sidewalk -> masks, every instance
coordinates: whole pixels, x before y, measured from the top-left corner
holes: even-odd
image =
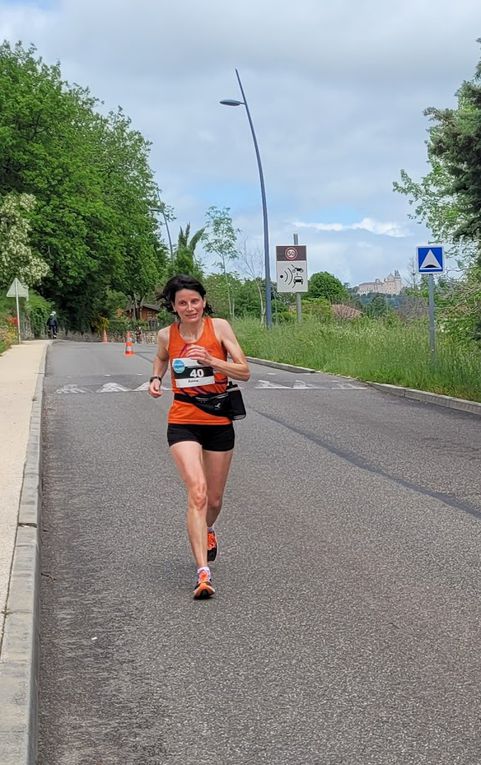
[[[38,567],[37,520],[40,442],[40,408],[44,363],[49,340],[27,341],[6,351],[0,358],[0,422],[1,444],[0,471],[0,694],[2,701],[0,708],[0,763],[30,763],[31,720],[35,717],[30,702],[35,695],[30,685],[33,670],[32,655],[36,653],[33,623],[36,596],[34,591],[36,572]]]

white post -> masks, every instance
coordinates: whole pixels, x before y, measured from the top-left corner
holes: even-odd
[[[15,294],[16,302],[17,322],[17,326],[18,342],[21,343],[20,319],[19,301],[18,288],[18,281],[19,280],[15,279]]]

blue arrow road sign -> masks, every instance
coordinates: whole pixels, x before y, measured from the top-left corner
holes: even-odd
[[[443,272],[444,268],[444,260],[443,247],[441,246],[421,246],[417,247],[418,267],[418,273],[436,273]]]

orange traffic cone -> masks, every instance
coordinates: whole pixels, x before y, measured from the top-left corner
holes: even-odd
[[[133,343],[130,332],[127,332],[124,355],[127,356],[131,356],[135,355],[133,344]]]

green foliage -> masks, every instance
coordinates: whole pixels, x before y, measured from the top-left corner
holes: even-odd
[[[481,357],[474,341],[464,348],[447,334],[440,332],[437,337],[437,358],[433,364],[429,349],[427,321],[414,321],[407,324],[365,317],[357,322],[333,322],[321,323],[313,319],[299,323],[280,324],[268,330],[253,319],[235,320],[235,331],[246,354],[257,357],[306,367],[365,380],[395,384],[473,400],[481,401]]]
[[[148,163],[149,145],[139,132],[132,129],[130,121],[121,110],[104,116],[97,111],[99,103],[85,87],[71,86],[62,80],[60,66],[48,66],[35,56],[35,48],[24,49],[19,43],[12,49],[7,42],[0,46],[0,197],[13,192],[33,195],[37,201],[31,216],[30,247],[49,267],[50,271],[42,280],[40,291],[45,297],[54,301],[68,326],[84,329],[105,313],[105,303],[108,289],[118,290],[130,296],[141,296],[153,288],[163,275],[167,252],[157,235],[157,224],[153,211],[159,195]]]
[[[333,275],[327,272],[319,272],[312,275],[309,280],[308,297],[313,298],[322,298],[331,303],[339,303],[349,299],[349,294],[342,282]]]
[[[372,297],[371,301],[364,306],[364,312],[369,316],[373,318],[378,317],[385,316],[390,310],[388,306],[384,295],[380,294],[376,294]]]
[[[233,318],[235,314],[235,304],[231,290],[231,284],[228,277],[228,266],[240,256],[237,247],[237,237],[240,229],[234,229],[229,207],[220,208],[212,205],[207,211],[205,232],[203,237],[204,249],[216,258],[214,265],[219,268],[224,277],[230,317]]]
[[[25,306],[25,312],[30,325],[31,330],[35,338],[44,337],[46,332],[46,324],[48,317],[52,310],[52,304],[40,295],[32,290],[29,290],[29,296]]]
[[[174,252],[174,258],[168,265],[166,271],[167,278],[177,274],[185,274],[190,275],[199,280],[203,280],[203,273],[200,261],[196,260],[195,252],[197,245],[202,239],[205,230],[203,227],[190,237],[190,224],[187,224],[185,231],[181,228],[179,232],[177,245]]]
[[[0,203],[0,284],[5,286],[10,284],[15,277],[23,283],[30,286],[39,282],[48,272],[48,266],[40,257],[32,252],[29,241],[30,222],[29,218],[35,205],[35,198],[29,194],[18,194],[12,191],[4,196]]]
[[[331,319],[331,303],[325,298],[307,298],[302,298],[302,312],[304,316],[315,318],[322,321],[327,321]]]
[[[463,82],[457,93],[457,106],[453,109],[428,108],[425,113],[431,120],[427,144],[430,172],[419,182],[413,181],[405,171],[401,170],[401,182],[393,184],[395,190],[406,195],[413,210],[413,218],[426,224],[432,231],[435,238],[448,244],[447,254],[455,257],[460,268],[465,269],[465,275],[443,300],[443,319],[445,329],[454,334],[459,342],[469,342],[472,337],[477,335],[481,319],[480,303],[481,279],[481,187],[479,180],[481,172],[481,61],[472,80]]]
[[[15,312],[15,301],[10,298],[8,298],[4,295],[0,295],[0,354],[6,350],[17,341],[16,317]]]

